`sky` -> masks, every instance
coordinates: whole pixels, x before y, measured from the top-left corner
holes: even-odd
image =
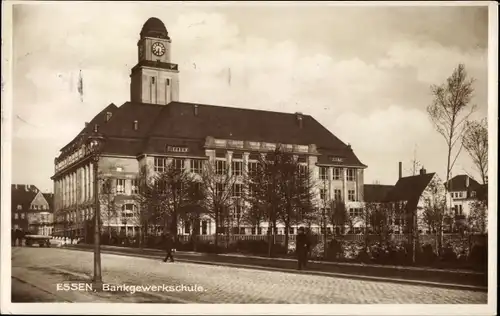
[[[444,179],[446,167],[446,144],[441,135],[434,130],[425,109],[432,101],[430,85],[443,83],[459,63],[464,63],[469,75],[475,79],[473,103],[478,107],[472,118],[479,119],[487,116],[488,7],[410,7],[298,5],[216,5],[148,3],[63,2],[59,3],[15,5],[13,11],[13,106],[12,183],[34,184],[43,191],[53,191],[54,158],[62,147],[74,138],[89,120],[110,103],[120,105],[129,100],[130,69],[137,63],[137,43],[142,26],[149,17],[157,17],[163,21],[172,39],[172,62],[180,65],[180,101],[288,112],[301,112],[311,115],[345,143],[349,143],[360,160],[369,167],[365,171],[365,183],[395,184],[398,177],[398,162],[403,161],[404,176],[412,173],[410,166],[414,157],[430,172],[436,172]],[[478,175],[464,150],[458,160],[453,173]],[[77,86],[80,69],[83,77],[84,95],[81,101]]]

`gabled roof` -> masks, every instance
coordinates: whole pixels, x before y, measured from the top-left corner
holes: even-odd
[[[33,185],[17,184],[11,184],[11,206],[13,210],[17,209],[17,205],[21,205],[23,210],[26,211],[30,209],[31,203],[38,193],[39,191],[37,187]]]
[[[43,193],[44,198],[45,198],[49,205],[49,210],[53,211],[54,209],[54,194],[52,193]]]
[[[365,184],[364,187],[364,201],[367,202],[385,202],[388,194],[394,187],[393,185],[389,185],[369,184]]]
[[[299,114],[302,118],[302,127],[298,124],[297,114],[276,112],[180,102],[172,102],[167,105],[146,104],[133,102],[126,102],[114,111],[109,121],[105,120],[107,110],[102,111],[89,123],[88,130],[92,129],[95,123],[99,124],[99,131],[106,136],[106,143],[103,150],[107,153],[134,155],[145,153],[165,153],[165,142],[185,141],[187,146],[202,151],[206,137],[211,136],[215,138],[254,141],[261,141],[290,144],[299,144],[303,145],[316,144],[319,153],[344,156],[344,164],[356,166],[364,166],[349,147],[309,115]],[[134,131],[134,121],[138,122],[138,129]],[[195,105],[198,109],[195,116]]]
[[[433,177],[434,177],[435,173],[427,173],[413,176],[405,177],[400,178],[397,182],[393,189],[388,193],[386,200],[389,202],[394,202],[407,201],[407,210],[415,209],[422,194],[429,184]]]
[[[61,152],[60,157],[64,156],[64,150],[75,144],[83,134],[92,132],[96,124],[100,126],[101,126],[106,123],[106,113],[108,112],[115,113],[118,109],[118,108],[115,104],[111,103],[111,104],[107,106],[92,119],[71,141],[60,150]]]
[[[446,187],[450,192],[461,191],[478,190],[482,187],[481,186],[477,181],[467,175],[457,175],[451,179],[446,183]],[[467,177],[469,180],[469,187],[467,187]]]

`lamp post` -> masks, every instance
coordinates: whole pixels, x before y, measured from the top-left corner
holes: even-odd
[[[102,135],[98,133],[97,124],[94,128],[94,132],[87,137],[87,147],[89,150],[91,155],[91,159],[93,163],[93,176],[94,210],[94,266],[93,289],[98,290],[102,290],[101,262],[100,249],[100,206],[99,197],[98,174],[98,164],[104,139]]]

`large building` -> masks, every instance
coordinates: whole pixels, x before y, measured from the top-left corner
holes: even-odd
[[[103,224],[131,234],[137,231],[138,223],[132,214],[138,206],[134,197],[137,192],[137,175],[144,166],[152,173],[164,170],[167,163],[173,163],[190,172],[199,173],[204,162],[209,161],[217,167],[229,165],[233,173],[241,173],[247,170],[249,164],[256,163],[260,153],[274,150],[279,145],[294,153],[300,163],[310,168],[315,179],[322,182],[322,197],[345,200],[348,207],[359,208],[363,199],[363,173],[366,166],[360,162],[350,146],[344,143],[309,115],[298,113],[282,113],[222,106],[186,103],[179,100],[179,66],[171,61],[172,41],[163,23],[158,18],[151,18],[143,25],[138,43],[138,62],[131,70],[130,100],[119,107],[113,104],[106,107],[91,120],[73,140],[61,149],[61,153],[55,160],[54,186],[57,223],[73,223],[71,230],[78,235],[83,235],[93,214],[93,166],[84,144],[85,135],[97,129],[106,139],[98,165],[100,177],[111,180],[113,201],[118,207],[118,216],[109,219],[103,218]],[[215,230],[213,220],[205,216],[199,224],[201,234],[213,234]],[[56,227],[57,233],[62,235],[68,229],[62,224]],[[101,199],[103,208],[105,208],[105,199]],[[179,233],[185,233],[181,226]]]
[[[48,236],[52,234],[53,226],[53,194],[49,193],[42,193],[35,185],[13,184],[11,187],[12,200],[11,205],[12,205],[11,220],[13,230],[19,230],[25,233],[44,235]]]

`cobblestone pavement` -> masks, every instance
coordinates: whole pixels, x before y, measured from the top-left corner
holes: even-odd
[[[306,304],[310,303],[333,304],[381,304],[487,304],[487,293],[411,285],[346,279],[270,271],[193,264],[180,262],[168,263],[150,259],[106,254],[102,254],[102,268],[103,282],[111,284],[154,285],[181,285],[203,287],[203,291],[165,292],[154,292],[155,301],[173,301],[168,298],[175,298],[185,302],[200,303],[287,303]],[[28,270],[37,270],[42,279],[45,270],[56,269],[82,275],[92,276],[93,254],[89,252],[78,252],[65,249],[43,248],[16,248],[12,250],[13,276],[24,273]]]

